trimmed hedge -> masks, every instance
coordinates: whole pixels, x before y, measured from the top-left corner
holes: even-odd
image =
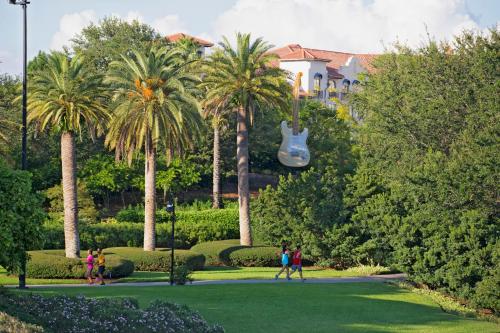
[[[229,262],[231,266],[261,267],[277,267],[281,266],[280,261],[278,254],[281,250],[279,248],[269,247],[255,247],[241,248],[236,250],[229,253]]]
[[[145,251],[141,248],[133,247],[116,247],[104,249],[104,253],[107,255],[117,255],[132,261],[136,271],[154,271],[165,272],[170,269],[170,264],[171,252],[166,249],[158,249],[155,251]],[[202,270],[205,263],[205,257],[202,255],[190,250],[175,250],[174,253],[176,266],[184,265],[190,270]]]
[[[175,230],[176,248],[188,249],[199,242],[235,238],[239,236],[238,210],[234,209],[222,209],[220,210],[212,210],[179,212]],[[80,224],[79,228],[81,248],[102,248],[127,246],[132,247],[139,247],[143,245],[144,229],[143,223],[127,222],[117,222],[113,220],[94,224]],[[64,247],[64,235],[63,224],[58,222],[48,222],[43,225],[45,240],[44,249],[59,249]],[[156,228],[157,247],[169,247],[171,224],[167,223],[157,223]]]
[[[231,239],[227,240],[215,241],[200,243],[192,247],[191,250],[197,253],[203,254],[206,260],[204,264],[211,266],[230,265],[229,260],[228,253],[232,248],[236,249],[241,247],[239,239]]]
[[[267,246],[257,246],[251,247],[239,245],[239,240],[235,239],[230,240],[225,240],[202,243],[198,244],[191,248],[191,250],[204,255],[206,259],[206,265],[219,266],[217,265],[236,266],[244,266],[251,267],[258,266],[273,267],[280,266],[278,253],[281,249]]]
[[[85,258],[78,259],[66,258],[63,250],[46,250],[44,251],[29,251],[30,259],[27,264],[27,276],[31,278],[83,278],[86,270]],[[130,276],[134,270],[134,266],[133,262],[120,256],[114,255],[106,255],[106,268],[105,275],[110,275],[114,278]]]

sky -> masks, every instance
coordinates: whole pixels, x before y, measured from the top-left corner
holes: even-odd
[[[414,47],[426,42],[428,33],[432,38],[448,40],[465,29],[484,31],[492,27],[499,27],[500,17],[500,0],[160,0],[32,0],[28,7],[28,58],[34,57],[39,51],[59,50],[65,45],[70,45],[70,39],[80,32],[82,28],[107,16],[116,16],[128,21],[137,20],[150,25],[163,35],[183,32],[216,42],[223,36],[233,37],[236,31],[251,33],[255,37],[261,37],[277,47],[296,42],[304,47],[359,53],[377,53],[389,48],[396,40]],[[19,75],[22,71],[22,7],[8,4],[7,0],[0,0],[0,73]]]

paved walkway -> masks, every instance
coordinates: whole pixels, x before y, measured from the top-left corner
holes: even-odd
[[[194,281],[190,284],[186,285],[211,285],[234,284],[259,284],[282,283],[294,283],[317,284],[349,283],[372,282],[383,282],[391,280],[404,280],[406,276],[405,274],[386,274],[382,275],[377,275],[361,277],[324,278],[311,278],[303,282],[299,279],[293,279],[288,281],[284,278],[280,278],[279,280],[269,279],[256,279],[234,280],[206,280]],[[128,283],[111,283],[103,287],[140,287],[163,286],[170,286],[169,282],[132,282]],[[29,288],[62,288],[85,287],[101,287],[96,285],[92,286],[88,286],[88,284],[52,284],[48,285],[28,285]],[[7,287],[17,287],[12,285]]]

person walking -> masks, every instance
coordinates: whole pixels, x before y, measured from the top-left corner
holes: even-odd
[[[282,250],[280,255],[281,257],[281,261],[282,267],[280,271],[275,275],[275,279],[276,281],[279,277],[279,275],[285,271],[286,271],[286,276],[287,280],[290,280],[289,273],[289,266],[288,268],[289,260],[289,251],[285,242],[283,242],[282,245]]]
[[[288,277],[292,277],[290,276],[297,271],[298,271],[302,282],[306,281],[303,277],[302,272],[301,250],[301,246],[297,245],[296,249],[293,254],[292,259],[292,264],[291,271]]]
[[[101,249],[98,249],[97,252],[98,255],[97,260],[98,269],[97,273],[98,277],[96,279],[96,284],[99,280],[100,281],[100,285],[105,285],[104,278],[103,276],[105,271],[105,257]]]
[[[94,265],[94,258],[92,252],[93,252],[92,249],[90,249],[87,251],[88,255],[86,259],[87,269],[85,275],[85,276],[87,279],[89,285],[92,285],[93,283],[92,273]]]

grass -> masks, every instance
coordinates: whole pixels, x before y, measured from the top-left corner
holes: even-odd
[[[223,280],[256,279],[271,279],[278,272],[279,268],[265,267],[243,267],[239,268],[229,267],[207,267],[202,271],[194,271],[191,277],[195,280]],[[311,267],[305,267],[303,273],[305,278],[309,279],[314,278],[327,278],[342,277],[365,276],[388,272],[388,269],[381,267],[362,266],[362,267],[341,271],[330,269],[326,269]],[[135,272],[128,277],[122,278],[116,282],[145,282],[168,281],[166,272]],[[73,284],[86,283],[81,279],[32,279],[28,278],[27,283],[32,285],[53,284]],[[18,278],[15,276],[8,275],[6,271],[0,267],[0,285],[14,285],[18,283]],[[299,277],[297,271],[292,277]]]
[[[29,285],[58,284],[77,284],[84,283],[84,279],[39,279],[27,278],[25,282]],[[8,275],[6,270],[0,266],[0,285],[17,285],[19,281],[17,276],[12,275]]]
[[[500,327],[494,323],[466,318],[443,312],[437,304],[428,296],[412,292],[390,284],[376,283],[324,284],[271,283],[250,285],[201,285],[170,287],[127,287],[123,286],[107,287],[90,287],[31,289],[31,291],[47,295],[61,294],[74,295],[82,294],[89,297],[135,297],[143,307],[153,300],[158,298],[177,303],[184,304],[200,312],[209,322],[222,324],[228,332],[370,332],[374,333],[391,332],[424,332],[483,333],[498,332]]]
[[[279,268],[265,267],[242,267],[238,268],[232,267],[217,267],[207,267],[202,271],[194,271],[191,277],[195,280],[234,280],[257,279],[271,279],[279,270]],[[343,277],[366,276],[387,272],[388,270],[382,267],[373,267],[369,269],[362,267],[359,269],[352,269],[341,271],[330,269],[326,269],[311,267],[305,267],[303,273],[305,279],[318,278],[334,278]],[[118,282],[141,282],[168,281],[167,273],[159,272],[134,272],[131,276],[119,279]],[[300,277],[297,272],[292,277]],[[286,276],[283,273],[281,277]]]

